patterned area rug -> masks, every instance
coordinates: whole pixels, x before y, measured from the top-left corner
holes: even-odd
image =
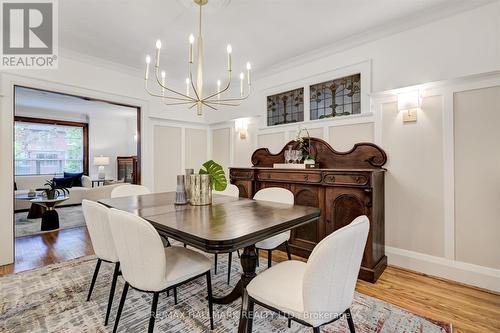
[[[59,221],[60,227],[58,230],[82,226],[86,224],[84,219],[81,204],[76,206],[60,207],[61,208],[55,207],[59,215]],[[40,231],[41,225],[41,218],[33,219],[27,219],[28,211],[15,213],[15,231],[16,237],[20,237],[42,233],[45,232]]]
[[[57,264],[34,270],[11,275],[0,278],[0,332],[111,332],[123,285],[123,279],[119,278],[109,326],[103,326],[113,265],[105,263],[101,264],[101,270],[90,302],[85,301],[96,260],[92,257],[84,257],[61,264]],[[356,293],[354,303],[351,309],[356,327],[358,333],[378,332],[433,333],[451,333],[451,326],[444,323],[431,321],[400,308],[371,297]],[[173,296],[167,297],[166,292],[160,295],[155,332],[207,332],[209,326],[205,279],[201,278],[179,288],[178,292],[179,304],[174,306]],[[130,288],[120,323],[119,332],[146,332],[152,296]],[[256,305],[256,317],[253,332],[311,332],[311,329],[294,322],[289,330],[286,320]],[[237,332],[240,302],[236,301],[231,305],[214,305],[215,325],[215,332]],[[230,291],[235,284],[239,275],[239,263],[236,254],[232,267],[231,287],[226,284],[227,255],[219,255],[218,274],[213,277],[214,295],[223,295]],[[349,332],[345,318],[341,318],[335,323],[322,327],[322,332]],[[262,259],[259,270],[264,269],[266,260]]]

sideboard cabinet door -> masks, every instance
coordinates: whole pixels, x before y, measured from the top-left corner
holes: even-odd
[[[299,205],[317,207],[321,209],[322,213],[318,221],[311,223],[292,229],[290,242],[293,252],[305,258],[308,258],[314,247],[322,239],[325,232],[324,227],[324,204],[325,200],[324,195],[324,188],[318,186],[299,184],[291,184],[290,190],[294,193],[294,204]]]

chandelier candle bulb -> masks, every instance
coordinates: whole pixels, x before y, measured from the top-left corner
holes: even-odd
[[[148,80],[149,76],[149,65],[151,61],[151,58],[148,54],[146,57],[146,63],[145,76],[145,80]]]
[[[232,69],[232,63],[231,59],[232,47],[230,44],[228,44],[226,50],[227,50],[228,58],[228,71],[231,71]]]
[[[193,64],[193,47],[194,41],[195,39],[193,34],[190,34],[189,39],[190,46],[189,51],[189,63]]]
[[[247,83],[250,87],[251,83],[251,66],[250,62],[248,62],[246,63],[247,75]]]
[[[156,60],[155,67],[159,67],[160,58],[160,54],[161,46],[162,44],[160,40],[157,40],[156,43]]]
[[[243,72],[241,72],[240,75],[240,94],[242,98],[243,96],[243,85],[244,77],[245,77]]]

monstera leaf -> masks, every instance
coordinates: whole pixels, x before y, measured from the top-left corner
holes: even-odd
[[[223,169],[221,165],[212,160],[209,160],[203,164],[203,168],[199,169],[199,174],[209,174],[211,178],[212,188],[217,191],[222,191],[226,189],[227,185],[227,180]]]

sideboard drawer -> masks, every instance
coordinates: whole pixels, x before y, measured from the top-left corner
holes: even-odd
[[[259,172],[257,175],[257,179],[261,181],[278,181],[295,182],[316,183],[320,183],[322,179],[321,173],[317,172],[318,173],[302,172],[290,172],[268,171],[263,172]]]
[[[369,184],[369,176],[362,174],[347,174],[329,173],[325,174],[323,180],[325,184],[338,185],[354,185],[363,186]]]
[[[230,179],[233,180],[252,180],[254,175],[254,174],[253,170],[242,170],[232,169],[230,172]]]

